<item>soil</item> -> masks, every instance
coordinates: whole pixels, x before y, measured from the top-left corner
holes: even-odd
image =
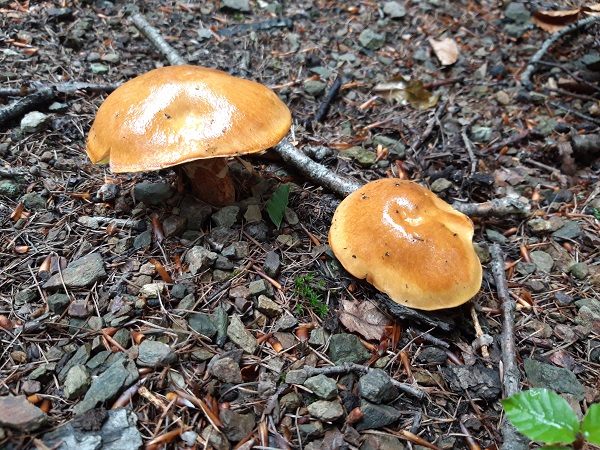
[[[73,367],[75,355],[86,354],[79,364],[95,384],[110,367],[90,363],[103,352],[123,355],[116,365],[140,374],[91,406],[90,429],[100,429],[115,399],[135,412],[137,431],[146,448],[229,448],[241,440],[242,425],[217,424],[220,408],[251,416],[246,448],[381,448],[383,438],[394,448],[501,448],[504,358],[515,356],[519,371],[519,390],[543,386],[561,393],[580,414],[600,398],[600,323],[599,192],[598,26],[594,24],[566,34],[546,51],[531,78],[532,91],[521,80],[529,61],[551,35],[534,24],[528,12],[572,9],[569,2],[409,1],[392,5],[406,11],[393,18],[390,2],[250,2],[248,11],[223,7],[228,2],[118,1],[1,2],[0,112],[0,397],[26,395],[49,416],[31,432],[0,416],[0,448],[44,448],[50,432],[67,423],[87,423],[78,414],[87,391],[66,395],[64,369]],[[129,20],[138,10],[188,63],[214,68],[270,86],[290,108],[294,121],[290,141],[334,172],[364,182],[389,177],[408,179],[430,188],[449,204],[476,204],[502,198],[521,206],[508,214],[489,209],[470,214],[475,226],[474,244],[483,265],[483,284],[472,302],[440,313],[441,323],[418,316],[394,315],[373,286],[344,272],[327,245],[332,216],[341,199],[300,174],[272,152],[247,158],[254,172],[235,159],[230,166],[237,179],[237,210],[212,208],[197,224],[198,203],[185,197],[185,186],[175,169],[113,175],[107,166],[92,164],[86,154],[86,138],[99,106],[113,89],[133,77],[169,63]],[[399,414],[390,423],[354,430],[360,397],[359,380],[367,372],[325,373],[337,383],[337,401],[344,408],[341,417],[315,412],[316,394],[304,385],[287,381],[286,375],[305,366],[323,368],[342,364],[331,360],[332,335],[357,335],[371,356],[355,362],[381,368],[396,381],[421,393],[404,390],[384,402]],[[502,302],[490,252],[492,244],[500,245],[510,302],[515,303],[515,355],[502,354],[507,339]],[[280,185],[291,185],[289,203],[280,228],[269,218],[266,202]],[[157,183],[170,193],[161,201],[138,201],[145,182]],[[190,254],[198,246],[218,258],[195,269]],[[189,325],[199,312],[215,324],[215,335]],[[29,131],[21,120],[32,110],[48,115]],[[33,102],[10,118],[2,108],[25,98]],[[234,373],[230,382],[211,369],[218,360]],[[231,323],[239,318],[247,335],[232,338]],[[291,409],[279,402],[292,391],[300,397]],[[280,258],[280,270],[267,276],[273,252]],[[432,39],[443,40],[451,54],[434,51]],[[53,90],[40,102],[32,95],[46,86]],[[376,86],[392,81],[391,99]],[[259,205],[259,218],[249,219],[250,205]],[[560,380],[574,375],[574,388],[564,387]],[[219,214],[234,218],[223,228]],[[338,95],[327,96],[338,80]],[[101,218],[91,227],[85,218]]]

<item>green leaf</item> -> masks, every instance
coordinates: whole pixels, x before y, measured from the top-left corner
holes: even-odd
[[[572,447],[566,446],[557,446],[551,445],[553,446],[548,446],[540,447],[544,450],[572,450]]]
[[[284,211],[288,204],[290,188],[290,184],[286,184],[278,187],[273,193],[267,202],[266,207],[267,212],[271,220],[275,226],[279,229],[283,218]]]
[[[590,405],[586,414],[583,419],[582,424],[582,433],[585,439],[591,443],[595,444],[600,445],[600,403]]]
[[[533,440],[540,441],[547,444],[554,444],[558,443],[569,444],[575,441],[579,428],[579,422],[577,416],[566,401],[556,393],[546,389],[532,389],[515,395],[501,401],[505,409],[506,415],[514,425],[518,431]]]

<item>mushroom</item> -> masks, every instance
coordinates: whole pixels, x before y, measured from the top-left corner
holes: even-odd
[[[111,93],[99,109],[87,139],[87,153],[93,163],[110,163],[111,172],[136,172],[156,170],[180,165],[191,181],[192,190],[197,197],[213,205],[223,205],[236,201],[233,181],[227,170],[227,157],[258,152],[277,144],[287,133],[291,125],[291,112],[275,93],[259,83],[235,77],[220,71],[191,65],[179,65],[156,69],[130,80]]]
[[[400,305],[423,310],[434,310],[453,307],[463,304],[473,297],[481,287],[482,267],[472,244],[474,229],[473,224],[467,216],[455,210],[430,191],[414,182],[396,179],[382,179],[368,183],[345,198],[335,212],[329,235],[329,243],[336,257],[348,272],[358,278],[365,279]]]

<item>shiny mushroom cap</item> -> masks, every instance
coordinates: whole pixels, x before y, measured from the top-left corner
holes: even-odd
[[[259,152],[276,144],[285,136],[291,125],[291,115],[287,107],[276,94],[261,84],[232,76],[217,70],[187,65],[178,65],[152,70],[125,83],[108,96],[99,109],[87,139],[87,152],[92,162],[109,162],[112,172],[135,172],[156,170],[195,160]]]
[[[423,310],[434,310],[458,306],[472,298],[480,289],[482,277],[482,268],[472,244],[474,229],[471,220],[440,199],[432,192],[413,182],[396,179],[382,179],[368,183],[343,200],[334,214],[332,226],[329,232],[329,243],[336,257],[349,273],[358,278],[364,278],[400,305]]]

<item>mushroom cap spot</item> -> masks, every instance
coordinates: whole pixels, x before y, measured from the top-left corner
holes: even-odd
[[[365,279],[379,290],[401,305],[417,309],[432,310],[455,307],[468,301],[480,290],[482,278],[482,268],[472,243],[474,229],[473,224],[467,216],[455,210],[429,190],[413,182],[396,179],[382,179],[368,183],[344,199],[335,212],[329,234],[329,243],[335,255],[348,272],[358,278]]]
[[[259,83],[235,77],[221,71],[190,65],[179,65],[156,69],[128,81],[111,93],[100,107],[87,139],[87,153],[93,163],[109,160],[112,172],[136,172],[156,170],[199,159],[245,154],[262,151],[278,143],[287,133],[291,125],[291,112],[274,92]]]

